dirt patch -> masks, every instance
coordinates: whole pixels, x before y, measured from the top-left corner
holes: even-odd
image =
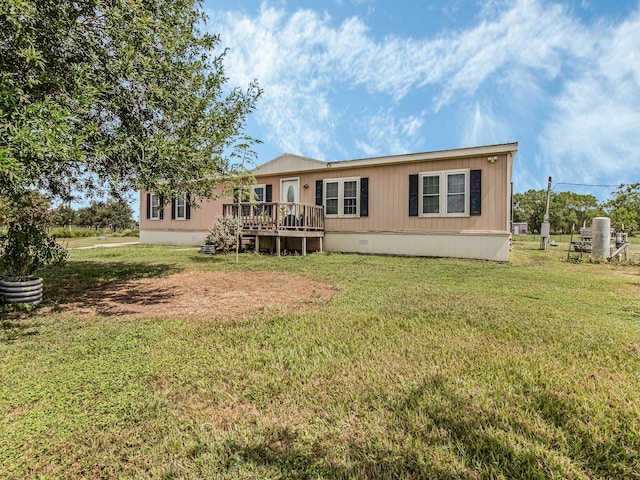
[[[240,320],[260,314],[274,314],[299,310],[323,303],[334,294],[330,286],[301,276],[274,272],[187,272],[160,277],[128,281],[88,291],[81,296],[62,306],[66,310],[92,316],[112,316],[133,318],[198,319],[223,320]]]

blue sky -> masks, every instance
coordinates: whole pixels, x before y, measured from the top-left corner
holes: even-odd
[[[298,1],[208,0],[203,5],[209,17],[206,30],[221,34],[223,45],[230,49],[225,64],[230,86],[243,87],[256,78],[265,93],[249,120],[246,133],[265,142],[257,147],[258,165],[286,152],[324,160],[339,160],[519,141],[513,178],[515,192],[545,188],[548,175],[556,182],[605,185],[640,182],[640,2],[636,0],[572,0],[563,2],[540,0],[466,0],[408,1],[354,0]],[[568,190],[595,195],[604,201],[615,188],[556,185],[555,191]]]

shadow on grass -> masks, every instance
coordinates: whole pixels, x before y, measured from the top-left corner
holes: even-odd
[[[267,475],[282,478],[563,478],[586,476],[606,478],[629,478],[638,454],[634,444],[619,433],[612,440],[598,443],[595,435],[582,425],[589,422],[578,413],[579,405],[545,390],[529,401],[530,417],[510,417],[472,394],[452,385],[450,380],[440,374],[401,394],[388,405],[390,415],[385,430],[387,435],[340,439],[341,453],[332,449],[330,443],[305,441],[304,436],[285,428],[275,426],[252,436],[251,440],[228,440],[223,448],[227,463],[239,462],[250,470],[267,471]],[[548,422],[549,431],[540,430],[539,414]],[[554,432],[569,439],[568,445],[554,438]]]
[[[187,256],[187,257],[191,262],[201,264],[227,264],[235,262],[235,252],[211,254],[195,253],[194,253]],[[244,251],[239,254],[244,256]]]
[[[32,320],[42,314],[41,308],[51,308],[53,312],[65,311],[62,305],[73,303],[95,306],[98,304],[98,314],[112,314],[108,304],[120,304],[117,314],[128,313],[120,306],[128,304],[139,305],[171,301],[171,293],[163,288],[151,289],[147,288],[143,293],[138,295],[132,289],[126,290],[115,288],[119,284],[133,280],[158,277],[183,271],[176,265],[122,262],[112,262],[72,261],[58,269],[44,269],[41,273],[44,287],[43,301],[39,306],[21,305],[4,305],[0,311],[0,341],[11,342],[19,338],[38,334]]]
[[[295,446],[298,442],[298,435],[286,428],[274,428],[264,434],[261,442],[246,444],[232,440],[227,441],[224,446],[226,456],[230,459],[235,459],[258,468],[262,467],[278,473],[278,478],[342,478],[340,469],[332,466],[322,465],[322,460],[327,454],[322,447],[315,445],[307,452]]]
[[[581,476],[603,478],[630,478],[632,467],[638,459],[636,441],[625,429],[625,424],[632,424],[632,417],[616,419],[607,432],[600,431],[592,425],[581,401],[570,393],[560,391],[544,384],[536,385],[524,398],[520,407],[529,414],[525,416],[506,414],[503,407],[495,406],[480,399],[475,399],[474,394],[456,387],[444,375],[436,375],[409,392],[392,407],[397,415],[389,428],[401,438],[408,437],[427,445],[440,443],[442,439],[433,437],[432,432],[446,432],[447,442],[455,446],[454,452],[460,463],[472,469],[464,472],[490,478],[568,478]],[[540,418],[545,420],[546,429],[541,427]]]
[[[44,298],[43,305],[49,306],[76,301],[89,293],[103,289],[109,286],[133,280],[163,276],[183,271],[179,266],[168,264],[161,264],[122,262],[108,262],[74,261],[68,263],[64,268],[53,271],[43,272],[44,288]],[[127,295],[123,294],[118,300],[127,300]],[[139,301],[135,296],[131,296],[130,301]]]
[[[522,448],[518,436],[533,437],[527,426],[522,424],[510,425],[497,411],[487,407],[484,402],[475,400],[472,393],[458,390],[444,375],[436,375],[407,393],[392,407],[395,413],[395,420],[390,428],[396,430],[400,429],[400,433],[419,440],[424,444],[442,444],[442,434],[447,444],[453,447],[451,454],[458,464],[466,466],[465,475],[495,478],[544,478],[545,469],[554,466],[544,465],[545,459],[537,457],[531,449]]]
[[[20,320],[29,314],[25,312],[18,312],[17,315],[11,312],[3,311],[0,317],[0,343],[11,343],[20,338],[34,336],[38,334],[37,326],[32,323],[21,322]]]
[[[340,479],[365,478],[460,478],[459,473],[449,469],[444,465],[439,465],[424,460],[430,453],[414,449],[410,444],[396,449],[384,438],[374,439],[361,438],[353,439],[351,444],[345,446],[345,455],[341,456],[333,449],[316,442],[311,445],[305,445],[303,440],[286,428],[272,430],[264,434],[262,442],[247,444],[229,440],[225,445],[225,453],[227,457],[253,466],[250,470],[267,468],[269,476],[291,479],[331,478]],[[340,463],[334,461],[338,457],[342,457]]]

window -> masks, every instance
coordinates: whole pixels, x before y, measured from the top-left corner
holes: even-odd
[[[253,188],[254,193],[256,202],[260,203],[265,202],[265,185],[257,185],[253,186]]]
[[[175,203],[175,212],[174,210],[175,219],[182,220],[186,219],[186,197],[183,196],[181,197],[176,198]]]
[[[464,173],[446,174],[447,182],[447,206],[446,210],[447,214],[466,214],[466,207],[465,209],[466,202],[466,174]]]
[[[429,172],[420,174],[420,208],[421,216],[468,216],[469,174],[468,170],[462,171]]]
[[[440,213],[440,175],[424,175],[422,183],[422,214],[432,214],[436,215]]]
[[[345,217],[355,217],[359,216],[359,206],[360,178],[347,178],[345,179],[339,179],[325,180],[324,184],[325,188],[325,202],[324,207],[326,216]]]
[[[150,206],[151,204],[150,213],[150,218],[152,219],[156,219],[156,220],[160,219],[161,207],[160,196],[155,194],[151,194],[150,197]]]
[[[339,182],[335,181],[326,182],[325,187],[326,194],[325,215],[338,215],[339,188]]]
[[[343,182],[343,215],[357,215],[357,180],[351,180]]]

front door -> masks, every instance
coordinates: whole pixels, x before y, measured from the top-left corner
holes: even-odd
[[[287,179],[281,181],[281,203],[297,204],[295,205],[286,205],[284,209],[284,225],[290,227],[298,225],[298,207],[297,203],[299,202],[299,179]]]
[[[281,202],[286,203],[299,203],[299,179],[288,179],[281,181]]]

